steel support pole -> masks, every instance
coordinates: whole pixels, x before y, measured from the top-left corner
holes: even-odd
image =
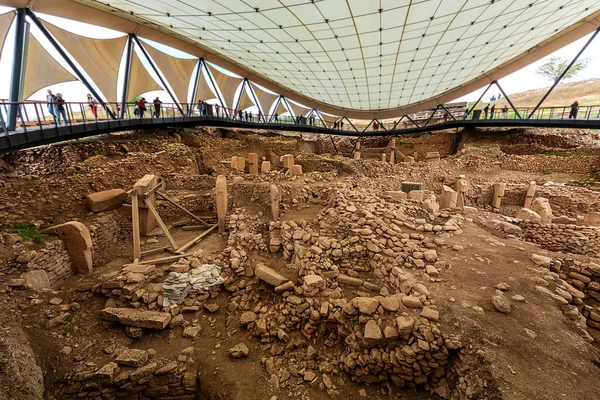
[[[322,117],[319,111],[315,109],[313,109],[313,112],[318,116],[322,123],[324,127],[329,129]]]
[[[78,78],[86,87],[89,91],[102,105],[111,118],[116,119],[116,117],[112,110],[107,106],[105,101],[99,95],[87,79],[77,67],[55,39],[44,26],[31,9],[27,9],[27,15],[31,20],[39,29],[46,38],[74,72]]]
[[[426,127],[434,116],[437,111],[440,107],[440,105],[436,106],[436,107],[431,115],[427,120],[424,126]]]
[[[237,100],[236,105],[234,108],[234,111],[238,111],[237,110],[241,103],[241,101],[246,84],[246,79],[245,77],[242,83],[241,91],[240,92]]]
[[[259,115],[260,117],[261,106],[257,99],[257,98],[253,89],[252,86],[248,80],[248,79],[245,80],[248,82],[248,86],[253,99],[259,111]],[[259,121],[260,123],[260,119],[259,117]]]
[[[202,68],[201,59],[198,59],[198,63],[197,65],[195,77],[195,81],[193,87],[192,95],[191,104],[188,105],[189,109],[188,110],[188,117],[191,117],[193,109],[194,109],[195,105],[195,98],[198,88],[201,77],[201,72]]]
[[[518,117],[519,119],[523,119],[521,115],[516,108],[510,99],[503,90],[498,81],[494,81],[497,87],[498,87],[502,94],[509,104]]]
[[[271,122],[273,120],[274,116],[277,112],[278,107],[282,100],[283,96],[280,95],[274,104],[275,104],[274,110],[274,114],[271,114],[269,117],[267,122]]]
[[[485,90],[480,97],[474,104],[467,112],[467,117],[472,112],[477,105],[483,98],[487,92],[494,83],[496,81],[492,81]]]
[[[224,101],[220,95],[220,92],[217,86],[214,81],[211,73],[207,66],[206,67],[205,62],[202,58],[202,62],[206,71],[207,75],[209,78],[214,91],[217,96],[217,98],[221,104],[226,116],[229,118],[230,114],[226,106]]]
[[[406,115],[402,116],[405,117],[410,121],[417,127],[420,128],[420,125],[413,120],[410,116]]]
[[[449,114],[449,115],[453,120],[457,120],[456,119],[453,115],[452,112],[451,112],[442,104],[440,104],[439,107],[440,107]]]
[[[11,81],[9,97],[9,102],[17,103],[22,101],[22,83],[24,76],[24,67],[26,33],[26,28],[25,30],[27,9],[22,8],[16,11],[15,39]],[[17,104],[11,104],[9,108],[7,129],[13,132],[16,128],[17,117],[19,105]]]
[[[554,83],[529,115],[526,119],[530,119],[537,110],[543,103],[568,72],[586,49],[593,41],[597,35],[600,31],[600,26],[594,32],[590,38],[585,44],[582,48],[577,54],[571,62],[565,69]]]
[[[131,66],[133,50],[133,39],[132,34],[128,34],[126,53],[125,68],[124,79],[122,91],[122,96],[121,109],[119,114],[119,118],[123,120],[125,113],[125,109],[128,103],[129,89],[129,84],[131,72]]]
[[[353,127],[356,132],[359,132],[355,125],[346,117],[343,117],[342,120],[344,119]]]
[[[164,88],[170,96],[175,104],[176,104],[178,109],[182,116],[186,116],[181,106],[177,101],[177,100],[169,88],[165,80],[149,55],[146,51],[138,37],[134,34],[132,34],[134,40],[144,55],[146,59],[151,66],[154,72],[158,77],[162,84]]]

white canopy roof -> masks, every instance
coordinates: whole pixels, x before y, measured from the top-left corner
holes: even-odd
[[[467,82],[506,62],[600,9],[600,0],[331,0],[260,0],[248,1],[226,0],[113,0],[108,3],[112,8],[151,22],[209,48],[257,73],[267,77],[296,92],[319,101],[340,107],[361,110],[376,110],[399,107],[429,99]],[[92,0],[79,0],[87,4],[99,3]]]

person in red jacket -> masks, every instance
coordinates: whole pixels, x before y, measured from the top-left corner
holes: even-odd
[[[140,118],[143,118],[144,114],[145,111],[147,110],[146,105],[147,103],[144,97],[143,97],[138,101],[137,106],[138,104],[139,114]]]

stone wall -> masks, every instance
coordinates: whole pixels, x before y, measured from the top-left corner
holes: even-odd
[[[72,273],[70,258],[63,241],[59,239],[55,239],[46,242],[44,247],[39,250],[33,250],[25,251],[17,258],[17,262],[21,264],[26,264],[26,271],[38,270],[42,270],[46,272],[48,279],[51,283],[70,277]]]
[[[569,186],[565,187],[555,186],[545,186],[539,185],[536,187],[535,198],[543,197],[549,200],[555,216],[566,215],[570,217],[596,211],[600,211],[600,195],[596,192],[586,188]],[[524,204],[528,185],[528,181],[521,184],[506,183],[505,195],[503,196],[500,211],[506,215],[514,215]],[[469,187],[467,194],[467,203],[482,208],[490,205],[493,192],[492,187],[493,181],[485,184],[474,184]]]
[[[146,351],[133,349],[126,349],[116,352],[116,359],[100,367],[96,366],[84,367],[72,372],[63,382],[54,394],[58,398],[62,399],[101,398],[124,398],[134,400],[152,398],[179,400],[194,400],[198,391],[199,381],[195,370],[193,356],[193,346],[182,351],[176,361],[154,358],[155,350],[151,349]]]
[[[523,155],[517,156],[513,155],[509,155],[502,158],[501,169],[506,170],[532,172],[553,171],[567,173],[573,173],[588,174],[592,172],[592,168],[600,164],[600,157],[594,156],[579,157],[575,156],[569,156],[565,157],[557,156]]]
[[[567,253],[580,254],[595,257],[600,257],[600,227],[570,225],[558,224],[548,224],[544,225],[537,222],[523,221],[519,224],[522,229],[521,233],[524,240],[535,243],[548,250]]]

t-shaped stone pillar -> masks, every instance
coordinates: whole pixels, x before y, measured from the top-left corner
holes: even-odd
[[[252,175],[258,175],[259,170],[258,159],[258,154],[256,153],[249,153],[248,156],[249,169],[249,173]]]
[[[155,228],[156,224],[156,220],[154,216],[150,211],[144,201],[145,195],[158,184],[158,177],[154,175],[148,174],[134,184],[134,190],[137,195],[139,200],[138,204],[139,212],[140,235],[145,236]],[[146,198],[156,209],[156,195],[153,193]]]
[[[457,198],[456,207],[462,209],[464,206],[464,202],[468,186],[467,181],[466,179],[458,179],[455,184],[455,190],[457,193]]]
[[[233,170],[237,170],[243,172],[244,172],[245,168],[245,160],[243,157],[233,156],[231,160],[231,167]]]
[[[41,232],[54,234],[63,239],[68,252],[72,270],[76,274],[91,274],[93,269],[92,254],[92,241],[89,231],[85,225],[77,221],[72,221],[45,229]]]
[[[225,175],[218,175],[216,182],[216,203],[218,219],[219,229],[219,233],[223,233],[225,230],[225,221],[228,209],[227,185],[227,181]]]
[[[273,184],[271,185],[270,186],[270,195],[271,205],[272,217],[275,222],[279,219],[279,210],[280,198],[281,198],[279,190],[277,186]]]
[[[531,206],[536,189],[536,185],[535,181],[531,181],[529,184],[526,194],[525,202],[524,204],[524,208],[531,208]]]
[[[262,161],[261,168],[261,173],[266,173],[271,171],[271,165],[270,161]]]
[[[440,209],[452,209],[456,208],[457,204],[457,197],[458,193],[451,188],[443,184],[441,197],[440,202]]]
[[[501,204],[501,200],[505,193],[506,184],[504,183],[495,183],[493,186],[492,208],[497,209],[499,209]]]
[[[281,157],[281,160],[284,168],[291,169],[291,168],[294,164],[294,156],[291,154],[286,154]]]
[[[302,170],[302,165],[292,165],[290,169],[292,177],[293,176],[297,176],[302,175],[303,171]]]
[[[353,157],[354,160],[359,160],[361,157],[361,152],[357,151],[355,151]]]
[[[383,153],[381,157],[381,160],[384,164],[386,161],[387,157],[385,153]]]

